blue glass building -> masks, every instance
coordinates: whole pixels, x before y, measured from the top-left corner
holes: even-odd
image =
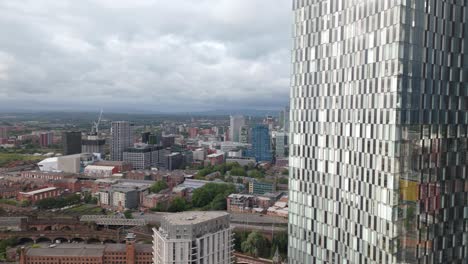
[[[251,156],[255,157],[257,162],[263,161],[272,162],[271,144],[269,132],[269,128],[264,125],[256,125],[252,127],[251,133],[251,137],[252,147]]]

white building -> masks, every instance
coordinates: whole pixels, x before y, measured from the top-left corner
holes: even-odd
[[[114,166],[107,166],[91,165],[87,165],[84,170],[84,174],[87,176],[96,177],[110,177],[114,174],[113,173],[117,172],[117,168]]]
[[[162,219],[160,229],[153,228],[153,263],[158,264],[186,264],[193,263],[216,264],[232,264],[232,231],[230,227],[230,215],[225,212],[197,212],[193,211],[167,215]]]
[[[239,116],[230,116],[230,120],[229,137],[231,141],[238,142],[240,141],[240,135],[241,129],[245,124],[245,120],[244,116],[237,115]]]
[[[205,160],[206,156],[206,150],[202,148],[200,148],[193,151],[193,160],[196,161],[201,161]]]

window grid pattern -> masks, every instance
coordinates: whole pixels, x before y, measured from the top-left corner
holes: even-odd
[[[467,3],[463,1],[405,0],[385,1],[363,0],[294,0],[293,5],[294,12],[291,95],[289,255],[289,263],[439,263],[445,259],[458,264],[467,260],[468,212],[465,207],[468,200],[467,164],[468,82],[467,41]]]

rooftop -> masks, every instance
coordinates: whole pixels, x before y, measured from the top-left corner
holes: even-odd
[[[106,170],[111,171],[116,167],[112,166],[96,165],[89,165],[85,167],[85,170]]]
[[[164,216],[164,219],[170,223],[174,225],[184,225],[199,224],[212,219],[229,215],[228,213],[219,211],[210,211],[206,212],[198,211],[187,211],[189,212],[176,213],[172,214],[168,214]]]
[[[64,247],[58,246],[54,248],[31,248],[25,253],[29,256],[41,256],[60,257],[64,256],[71,257],[85,256],[90,257],[102,257],[104,250],[104,246],[98,247],[94,245],[90,247],[87,245],[85,246],[81,245],[81,247]]]
[[[49,191],[55,190],[58,188],[54,187],[48,187],[46,188],[40,189],[28,192],[20,192],[21,194],[28,195],[33,195]]]

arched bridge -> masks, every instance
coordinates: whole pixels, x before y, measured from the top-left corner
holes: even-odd
[[[47,230],[43,231],[32,231],[0,232],[0,240],[16,237],[19,241],[19,243],[25,243],[30,242],[35,243],[48,242],[52,243],[58,240],[62,242],[68,242],[103,243],[119,243],[125,240],[125,236],[120,233],[119,230],[83,231],[54,230],[53,230]]]

